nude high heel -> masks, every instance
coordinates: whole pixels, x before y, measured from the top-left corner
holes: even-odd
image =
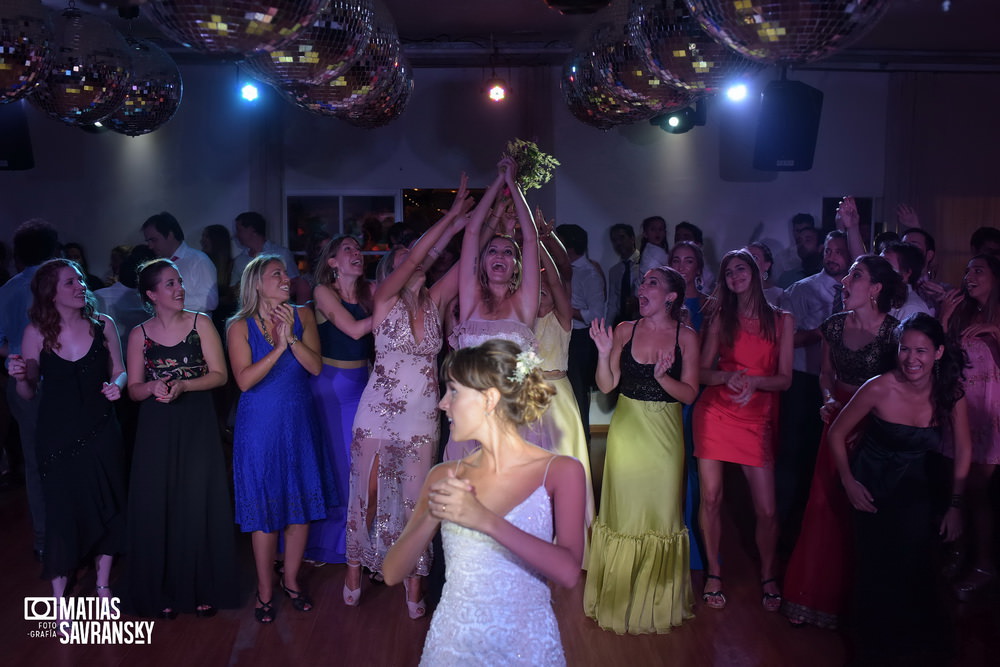
[[[404,588],[406,599],[406,603],[409,617],[414,620],[424,617],[426,614],[426,607],[425,598],[423,597],[417,602],[410,601],[409,594],[410,577],[404,578]]]
[[[356,565],[347,564],[348,570],[358,570],[359,587],[355,589],[351,589],[348,587],[346,573],[345,576],[345,581],[343,589],[343,600],[345,605],[354,607],[359,605],[361,595],[360,576],[360,564]]]

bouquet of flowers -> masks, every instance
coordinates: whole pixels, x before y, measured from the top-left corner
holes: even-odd
[[[516,163],[517,167],[516,181],[523,191],[540,187],[550,181],[555,167],[559,166],[560,162],[552,156],[541,151],[535,143],[516,138],[508,142],[506,149],[506,155],[510,156]]]

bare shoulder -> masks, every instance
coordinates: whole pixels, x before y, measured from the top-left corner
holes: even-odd
[[[430,486],[452,475],[456,475],[461,461],[445,461],[434,466],[428,474],[425,482],[425,486]]]
[[[565,455],[558,455],[551,458],[550,462],[545,464],[549,467],[546,478],[546,486],[549,491],[554,490],[563,485],[568,484],[576,484],[585,479],[585,473],[582,463],[574,457]]]
[[[681,345],[700,345],[699,334],[688,324],[682,324],[679,331],[679,337]]]
[[[617,325],[614,330],[614,337],[617,341],[619,339],[624,340],[631,336],[633,331],[637,324],[637,321],[623,321]]]
[[[310,324],[315,322],[315,315],[313,311],[310,307],[303,305],[292,305],[301,320],[304,324]]]

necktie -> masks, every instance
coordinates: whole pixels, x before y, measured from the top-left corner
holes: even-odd
[[[843,285],[838,283],[833,287],[834,297],[832,307],[832,314],[836,314],[843,311],[844,307],[842,294],[843,290]]]
[[[619,314],[619,318],[624,319],[628,319],[629,315],[626,311],[628,307],[628,303],[631,296],[631,260],[624,260],[624,269],[621,280],[620,291]]]

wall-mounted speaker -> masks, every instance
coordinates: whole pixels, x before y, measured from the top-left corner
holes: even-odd
[[[755,169],[769,171],[805,171],[812,168],[819,125],[823,96],[821,91],[799,81],[779,80],[768,84],[762,94],[759,121],[757,128],[753,164]]]
[[[0,170],[26,170],[34,167],[34,161],[27,119],[22,101],[0,104]]]

